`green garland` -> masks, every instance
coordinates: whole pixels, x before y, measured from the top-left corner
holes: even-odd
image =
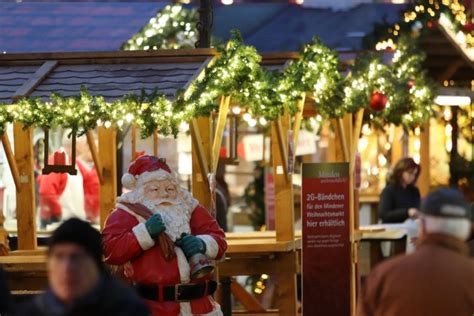
[[[399,22],[393,24],[385,23],[375,23],[373,32],[364,38],[365,47],[372,49],[379,41],[389,41],[393,43],[397,42],[396,38],[402,35],[406,35],[418,32],[424,28],[429,27],[433,27],[443,13],[450,20],[454,27],[456,32],[463,31],[466,36],[466,43],[468,47],[474,47],[474,30],[464,7],[458,0],[417,0],[409,4],[405,10],[401,13]]]
[[[194,44],[197,40],[197,31],[195,26],[198,21],[198,13],[196,9],[186,9],[180,5],[176,4],[174,5],[168,5],[161,11],[157,13],[156,17],[152,18],[149,23],[145,26],[136,34],[132,38],[122,45],[122,50],[176,49],[183,48],[194,48]]]
[[[343,112],[354,112],[367,107],[374,92],[382,92],[387,98],[387,104],[385,109],[377,112],[368,110],[365,121],[380,129],[389,124],[401,125],[407,130],[415,128],[426,122],[430,115],[430,109],[434,97],[432,84],[427,79],[421,67],[425,56],[415,48],[413,41],[406,37],[400,39],[398,48],[394,55],[392,65],[385,65],[382,61],[383,55],[375,53],[364,55],[357,58],[351,73],[344,81]]]
[[[244,45],[240,34],[234,31],[226,49],[220,49],[220,55],[211,66],[206,69],[203,76],[192,84],[187,91],[178,91],[174,103],[156,91],[149,93],[143,92],[139,95],[130,94],[109,104],[102,97],[92,96],[82,87],[78,96],[68,97],[52,94],[47,101],[26,98],[19,101],[18,105],[11,114],[14,119],[28,126],[34,125],[41,128],[50,128],[56,126],[72,129],[80,135],[100,124],[121,128],[128,123],[135,123],[140,130],[143,138],[149,137],[155,130],[164,135],[177,135],[179,125],[199,116],[208,116],[219,109],[219,97],[230,96],[236,102],[245,107],[246,111],[256,118],[268,120],[274,120],[285,111],[291,114],[297,112],[296,103],[304,93],[309,91],[313,94],[316,110],[323,119],[340,117],[347,112],[355,112],[369,104],[371,95],[374,91],[380,91],[388,97],[387,109],[379,112],[368,112],[370,121],[375,127],[382,128],[389,123],[400,124],[409,129],[416,127],[429,118],[429,110],[433,97],[432,88],[425,78],[421,65],[423,57],[415,48],[409,39],[401,40],[392,65],[383,65],[380,55],[366,55],[357,59],[350,75],[343,80],[338,70],[338,56],[315,38],[312,44],[307,44],[301,54],[301,58],[292,62],[283,72],[270,72],[260,65],[261,57],[253,47]],[[0,112],[0,126],[13,120]],[[410,81],[414,84],[410,89],[407,85]]]
[[[0,104],[0,135],[3,135],[6,131],[7,127],[7,123],[8,124],[13,122],[15,118],[13,114],[9,108],[5,105]]]

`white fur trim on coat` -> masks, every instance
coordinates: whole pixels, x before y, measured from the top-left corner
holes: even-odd
[[[162,169],[158,169],[160,170],[148,171],[144,172],[139,175],[134,177],[137,179],[136,186],[136,187],[140,187],[141,186],[146,182],[153,180],[163,180],[168,179],[172,181],[173,183],[177,184],[179,183],[176,178],[176,176],[172,173],[170,173]]]
[[[139,223],[139,224],[135,226],[132,230],[138,242],[143,250],[147,250],[151,248],[155,245],[155,242],[150,235],[146,228],[145,224],[143,223]]]
[[[175,251],[177,256],[178,270],[179,268],[180,278],[180,282],[183,283],[189,283],[190,281],[190,266],[188,261],[184,254],[184,253],[181,248],[177,247],[175,247]]]
[[[213,304],[213,309],[210,313],[204,314],[198,314],[201,316],[223,316],[220,305],[213,300],[212,296],[208,298],[211,299],[211,303]],[[188,302],[181,302],[180,305],[180,316],[193,316],[191,308],[191,304]]]
[[[195,236],[197,237],[204,241],[204,242],[206,246],[206,250],[205,254],[208,258],[213,259],[215,259],[218,253],[219,249],[219,247],[216,241],[212,236],[208,235],[199,235]]]

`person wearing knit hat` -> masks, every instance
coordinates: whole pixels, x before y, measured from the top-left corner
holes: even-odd
[[[206,274],[210,269],[209,260],[222,258],[227,247],[224,233],[210,213],[186,190],[180,186],[176,175],[167,164],[165,160],[154,156],[142,155],[131,163],[126,174],[122,178],[122,185],[130,191],[121,195],[117,200],[117,208],[108,216],[102,233],[105,257],[107,263],[118,266],[128,280],[132,283],[151,309],[153,315],[173,316],[178,315],[200,315],[215,316],[222,315],[220,307],[211,296],[216,289],[216,282],[211,280],[211,275]],[[197,261],[192,261],[197,257],[201,258]]]
[[[18,315],[65,315],[101,315],[144,316],[149,314],[148,308],[136,294],[130,289],[121,284],[108,274],[102,261],[101,234],[88,223],[77,218],[71,218],[60,225],[51,236],[49,243],[47,267],[49,284],[49,288],[42,294],[36,297],[19,308]]]
[[[441,188],[427,195],[422,203],[419,214],[420,222],[419,236],[416,251],[408,255],[396,257],[385,261],[380,264],[369,274],[362,289],[358,306],[358,315],[381,315],[385,316],[400,315],[434,316],[455,315],[472,315],[474,311],[474,261],[468,257],[468,249],[466,241],[471,232],[471,212],[462,193],[450,188]]]

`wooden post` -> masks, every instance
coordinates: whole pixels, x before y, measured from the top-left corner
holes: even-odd
[[[154,130],[153,135],[153,154],[154,156],[158,156],[158,134],[157,130]]]
[[[392,145],[391,164],[393,166],[399,160],[405,156],[404,153],[404,137],[403,139],[404,132],[402,127],[400,126],[396,126],[395,128],[394,137]]]
[[[205,207],[210,208],[211,204],[210,188],[209,187],[207,178],[209,170],[209,162],[211,158],[211,126],[209,117],[200,117],[191,121],[190,126],[192,141],[192,192],[194,197]]]
[[[98,127],[99,151],[100,162],[102,167],[103,183],[100,184],[100,220],[101,228],[103,228],[107,217],[115,207],[115,202],[117,195],[117,177],[116,166],[117,162],[116,151],[116,131],[114,127],[106,128],[102,126]]]
[[[418,182],[418,186],[420,190],[420,193],[422,197],[429,193],[430,185],[430,151],[429,147],[430,143],[430,135],[429,137],[430,130],[430,126],[429,121],[423,125],[422,131],[420,135],[420,165],[422,166],[421,171]]]
[[[34,161],[33,158],[32,127],[25,129],[23,124],[16,122],[14,124],[14,144],[15,158],[20,177],[20,188],[16,196],[17,221],[18,241],[18,250],[33,250],[37,248],[36,231],[36,218],[35,195]]]
[[[135,125],[133,124],[132,123],[131,130],[132,134],[131,135],[131,158],[133,162],[137,157],[136,156],[136,145],[137,141],[136,139],[137,129]]]
[[[277,241],[294,241],[294,213],[293,190],[292,178],[291,174],[287,175],[283,169],[288,165],[282,161],[283,155],[280,153],[287,151],[288,141],[288,130],[290,126],[290,116],[286,113],[272,123],[272,136],[271,147],[275,188],[275,214],[276,236]],[[290,271],[278,275],[278,295],[279,311],[280,315],[296,315],[297,311],[296,300],[296,276],[294,271]]]

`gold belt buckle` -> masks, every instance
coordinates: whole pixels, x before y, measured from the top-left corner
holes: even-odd
[[[175,293],[174,297],[175,301],[180,301],[179,297],[180,293],[179,289],[181,285],[182,284],[175,284],[175,291],[174,295]]]

